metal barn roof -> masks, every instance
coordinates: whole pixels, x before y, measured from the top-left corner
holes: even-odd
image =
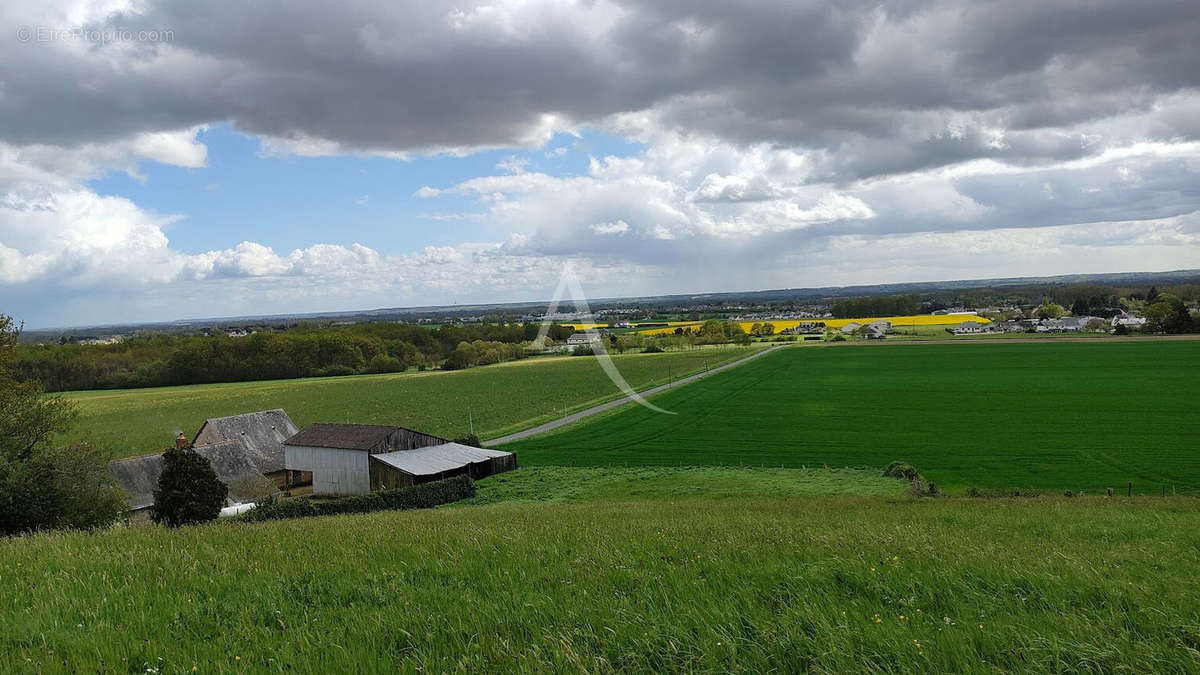
[[[469,446],[452,442],[410,450],[405,450],[372,455],[373,458],[406,473],[417,476],[426,476],[457,469],[470,464],[488,461],[495,458],[511,456],[513,453]]]

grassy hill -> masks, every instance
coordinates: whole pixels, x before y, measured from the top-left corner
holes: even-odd
[[[1200,420],[1194,410],[1200,398],[1200,341],[1007,344],[900,345],[873,347],[789,348],[655,398],[654,403],[679,414],[666,416],[640,407],[626,407],[553,433],[504,445],[518,453],[522,464],[609,466],[643,465],[882,466],[897,458],[910,462],[943,487],[1036,488],[1095,492],[1133,482],[1136,493],[1200,492]]]
[[[452,438],[467,433],[469,414],[479,435],[486,438],[543,422],[571,411],[618,397],[619,393],[592,357],[563,357],[530,359],[465,370],[234,383],[128,390],[77,392],[65,395],[78,403],[81,414],[74,436],[90,440],[115,458],[144,454],[165,448],[180,428],[192,435],[206,418],[282,407],[300,427],[317,421],[400,424]],[[632,387],[645,388],[746,355],[759,348],[714,347],[686,351],[613,356],[615,362]]]
[[[240,672],[487,671],[887,671],[891,672],[1068,671],[1187,672],[1200,667],[1200,575],[1200,501],[1188,498],[974,500],[790,496],[762,496],[763,472],[737,469],[660,469],[645,482],[599,469],[525,470],[480,484],[488,505],[249,524],[225,522],[173,531],[150,527],[85,534],[50,534],[0,541],[0,671]],[[819,489],[838,473],[775,471],[766,475],[794,495]],[[589,471],[598,480],[586,494],[567,494],[588,481]],[[563,503],[529,503],[531,490],[538,495]],[[722,488],[719,500],[693,495]]]

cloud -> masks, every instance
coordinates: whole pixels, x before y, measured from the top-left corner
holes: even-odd
[[[222,119],[264,139],[264,152],[314,155],[537,147],[554,131],[604,123],[622,113],[641,112],[666,129],[700,131],[728,142],[803,147],[826,158],[816,169],[841,180],[904,172],[985,157],[1020,163],[1056,162],[1098,152],[1115,140],[1108,135],[1088,144],[1089,127],[1108,124],[1110,132],[1166,139],[1196,137],[1197,46],[1200,13],[1193,2],[1164,0],[1136,6],[1120,1],[1050,3],[1028,0],[963,6],[953,0],[678,4],[637,1],[558,2],[549,0],[468,2],[451,9],[425,3],[348,3],[335,12],[318,3],[218,3],[200,22],[186,1],[70,7],[84,26],[173,29],[173,40],[149,44],[3,41],[0,60],[7,65],[0,125],[11,143],[100,143],[138,133],[171,132]],[[2,13],[7,25],[57,25],[67,13],[49,5],[10,3]]]
[[[4,3],[0,24],[172,29],[174,39],[152,43],[0,40],[0,285],[31,316],[102,316],[115,308],[173,316],[351,307],[544,296],[563,260],[572,259],[606,295],[655,292],[1195,266],[1200,186],[1200,7],[1185,0],[962,3],[940,0],[681,3],[634,0],[487,0],[455,4],[347,2],[339,5],[218,2],[200,16],[183,0],[133,3]],[[169,228],[187,213],[158,213],[127,198],[99,194],[89,182],[115,170],[138,178],[143,161],[214,172],[200,132],[219,121],[258,139],[261,155],[446,158],[500,147],[503,158],[482,176],[430,171],[412,197],[435,202],[419,219],[468,222],[482,241],[415,240],[405,251],[309,242],[291,251],[274,251],[250,231],[198,253],[171,246]],[[545,147],[556,132],[583,133],[610,134],[640,149],[619,156],[591,155],[586,170],[561,175],[533,169],[529,157],[560,158],[569,150]],[[135,306],[111,300],[127,292],[141,299]]]

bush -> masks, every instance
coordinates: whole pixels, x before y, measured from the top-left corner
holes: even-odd
[[[410,487],[374,492],[326,501],[315,501],[303,498],[281,500],[270,497],[242,516],[243,520],[250,522],[353,513],[362,513],[386,510],[401,510],[429,508],[475,496],[475,486],[471,479],[465,475]]]
[[[593,356],[595,352],[592,346],[580,345],[573,348],[572,355],[575,356]]]
[[[400,359],[384,354],[377,354],[368,362],[367,371],[371,373],[389,373],[400,372],[405,369],[405,364]]]
[[[472,433],[456,438],[453,442],[465,445],[479,448],[482,447],[481,442],[478,436]]]
[[[189,448],[181,449],[172,448],[163,454],[164,467],[154,494],[154,504],[151,509],[151,518],[155,523],[174,527],[213,520],[217,518],[228,494],[228,488],[217,476],[208,459]]]
[[[884,470],[883,475],[886,477],[891,477],[900,479],[911,480],[918,478],[920,474],[917,471],[912,465],[901,461],[892,461]]]
[[[278,493],[278,489],[274,481],[260,474],[250,473],[236,477],[229,484],[229,496],[239,503],[247,503],[256,502]]]
[[[646,347],[642,350],[642,353],[661,353],[664,351],[661,347],[652,344]]]

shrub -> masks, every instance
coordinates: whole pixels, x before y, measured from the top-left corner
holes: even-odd
[[[475,486],[471,479],[465,475],[410,487],[374,492],[326,501],[314,501],[306,498],[280,500],[273,497],[267,499],[242,516],[243,520],[253,522],[282,519],[353,513],[362,513],[386,510],[400,510],[430,508],[475,496]]]
[[[482,447],[481,442],[478,436],[472,433],[456,438],[453,442],[478,448]]]
[[[217,476],[208,459],[189,448],[181,449],[172,448],[163,454],[164,467],[154,494],[154,504],[151,509],[151,518],[155,523],[174,527],[208,521],[217,518],[228,494],[228,488]]]
[[[377,354],[368,362],[367,371],[371,373],[389,373],[400,372],[404,370],[405,366],[404,362],[397,358],[384,354]]]
[[[584,345],[580,345],[573,348],[572,355],[575,356],[594,356],[594,351],[593,347]]]
[[[907,463],[899,461],[894,461],[885,468],[883,475],[886,477],[891,477],[900,479],[913,480],[921,476],[914,467]]]
[[[664,351],[661,347],[652,344],[646,347],[642,350],[642,353],[661,353]]]
[[[238,502],[243,503],[256,502],[277,493],[278,489],[274,481],[260,474],[250,473],[235,477],[229,484],[229,496]]]

